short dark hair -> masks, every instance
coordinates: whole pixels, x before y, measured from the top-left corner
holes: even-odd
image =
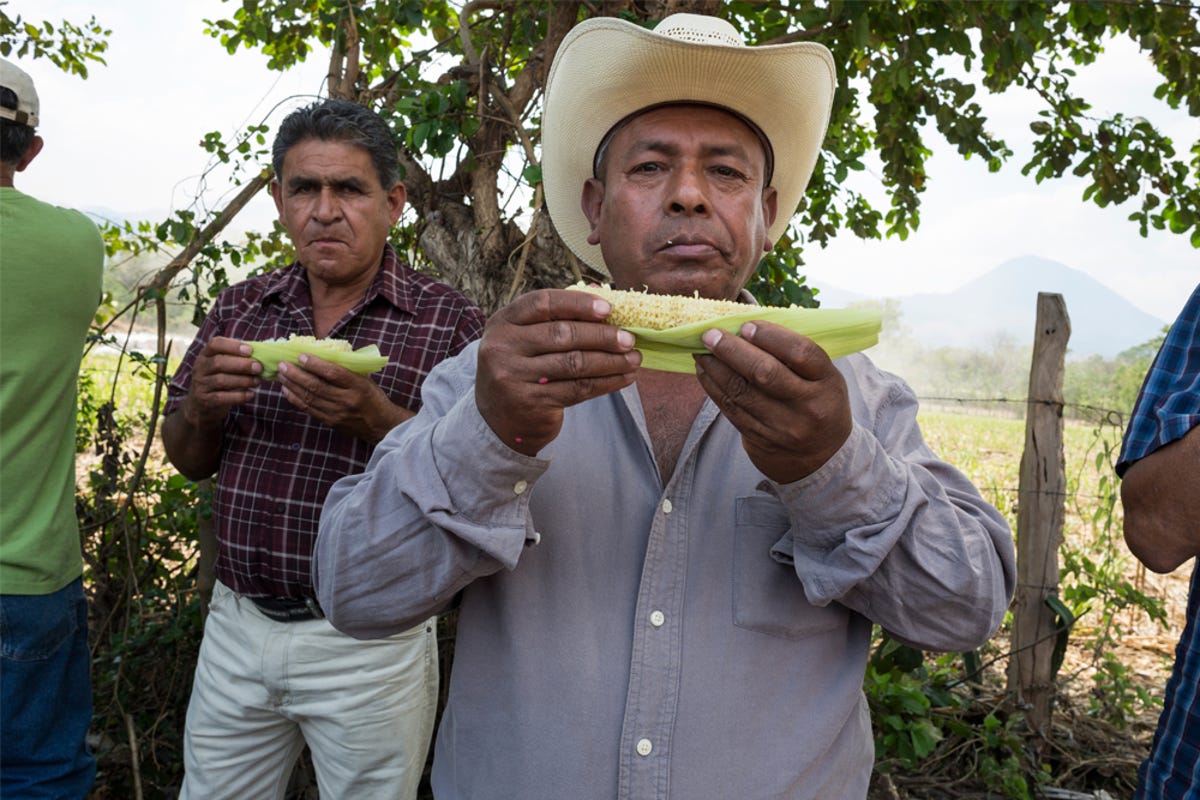
[[[35,135],[35,128],[0,117],[0,161],[9,164],[17,164],[23,159],[33,142]],[[0,106],[14,110],[18,109],[18,98],[11,88],[0,86]]]
[[[281,123],[273,145],[272,158],[276,179],[280,181],[286,153],[294,146],[304,140],[338,141],[361,147],[367,151],[371,158],[382,186],[387,189],[401,180],[396,137],[385,121],[373,110],[351,101],[332,98],[317,102],[292,112]]]

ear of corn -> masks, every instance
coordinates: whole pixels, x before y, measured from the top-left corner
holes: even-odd
[[[247,342],[252,348],[252,356],[263,365],[262,377],[271,381],[277,377],[278,363],[283,362],[297,364],[300,354],[310,354],[363,375],[378,371],[387,365],[388,359],[382,355],[377,345],[371,344],[353,351],[349,341],[338,339],[319,339],[309,336],[293,335],[286,339]]]
[[[642,367],[664,371],[694,372],[695,366],[692,354],[708,352],[700,337],[708,330],[716,328],[737,336],[744,322],[765,321],[781,325],[812,340],[824,349],[831,359],[865,349],[877,343],[881,325],[879,311],[868,309],[811,309],[793,306],[784,308],[755,306],[735,302],[683,296],[661,295],[591,286],[580,282],[568,288],[593,293],[609,301],[613,308],[608,321],[634,333],[636,341],[635,347],[643,354]]]
[[[732,301],[674,295],[651,294],[647,292],[617,290],[578,283],[570,288],[591,292],[608,300],[613,307],[608,322],[620,327],[665,330],[696,322],[718,318],[746,311],[747,304]]]

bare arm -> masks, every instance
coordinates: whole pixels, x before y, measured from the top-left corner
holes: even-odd
[[[1200,427],[1196,427],[1180,439],[1159,449],[1131,465],[1125,473],[1120,489],[1124,511],[1124,537],[1132,553],[1151,570],[1166,574],[1200,553]]]

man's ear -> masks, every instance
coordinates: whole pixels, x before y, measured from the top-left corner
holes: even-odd
[[[272,180],[270,184],[270,191],[275,204],[280,221],[283,222],[283,207],[282,186],[278,180]]]
[[[405,205],[407,197],[407,190],[403,183],[398,181],[393,187],[387,191],[387,203],[390,222],[394,225],[400,217]]]
[[[41,151],[44,145],[44,141],[41,136],[35,135],[32,140],[30,145],[22,159],[15,165],[15,170],[19,172],[24,170]]]
[[[582,192],[581,201],[581,208],[590,225],[590,231],[587,242],[594,245],[600,244],[597,231],[600,224],[604,193],[604,185],[599,179],[590,178],[585,181]]]
[[[765,227],[764,232],[764,237],[763,252],[770,252],[774,245],[770,238],[769,231],[775,221],[778,210],[778,195],[774,186],[769,186],[763,189],[762,204],[762,209]]]

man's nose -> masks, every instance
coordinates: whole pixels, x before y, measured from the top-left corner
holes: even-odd
[[[314,217],[321,222],[329,222],[337,220],[340,216],[340,204],[336,192],[330,187],[323,187],[318,194],[314,209]]]
[[[670,185],[670,190],[667,196],[669,214],[704,214],[708,213],[707,187],[702,170],[695,168],[685,168],[677,171]]]

